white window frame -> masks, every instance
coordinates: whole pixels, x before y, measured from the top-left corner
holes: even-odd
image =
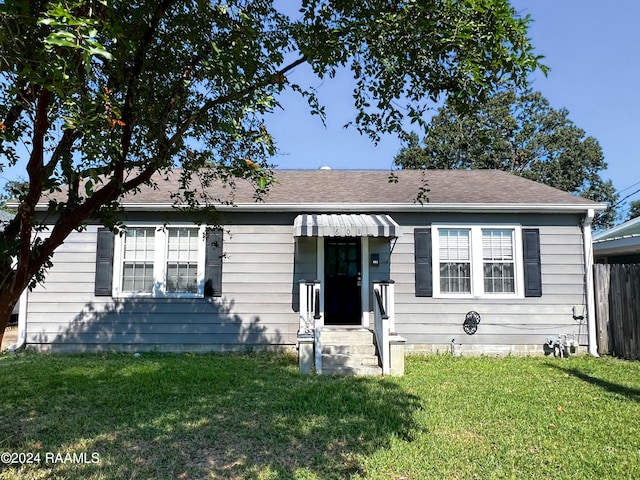
[[[114,245],[113,294],[114,298],[204,298],[205,261],[206,251],[206,227],[192,224],[184,224],[180,223],[161,226],[154,224],[136,224],[128,225],[128,229],[143,228],[155,228],[155,235],[153,269],[154,284],[152,292],[124,292],[122,286],[123,279],[124,251],[125,235],[116,235]],[[168,241],[169,237],[168,233],[169,229],[178,229],[181,228],[198,229],[197,286],[197,292],[167,292],[166,285],[166,270]]]
[[[522,228],[521,224],[480,224],[438,223],[432,225],[432,244],[433,298],[475,299],[517,299],[524,298],[524,268],[523,259]],[[441,229],[465,229],[470,231],[471,292],[467,293],[445,292],[440,291],[440,258],[439,253]],[[492,293],[484,291],[484,266],[482,236],[483,230],[510,230],[514,231],[513,245],[514,281],[515,293]]]

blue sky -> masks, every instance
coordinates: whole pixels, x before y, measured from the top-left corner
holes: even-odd
[[[640,189],[640,29],[637,22],[640,17],[640,0],[513,0],[512,5],[523,15],[530,15],[534,21],[530,28],[530,36],[538,54],[545,55],[544,63],[551,68],[549,75],[535,74],[532,78],[533,88],[545,96],[554,108],[568,108],[571,121],[600,142],[609,167],[602,177],[611,179],[622,197]],[[354,130],[341,128],[353,115],[349,73],[341,71],[336,79],[313,83],[326,107],[326,128],[318,118],[310,116],[304,102],[295,96],[283,97],[283,109],[269,118],[269,127],[282,153],[273,160],[279,168],[317,168],[325,164],[334,168],[364,168],[389,169],[402,144],[396,138],[386,137],[377,147]],[[293,80],[303,81],[309,77],[307,69],[300,68],[293,73]],[[628,199],[640,199],[640,191]]]

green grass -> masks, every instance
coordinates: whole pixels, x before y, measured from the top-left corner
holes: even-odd
[[[445,356],[408,357],[405,378],[347,378],[300,376],[294,357],[270,354],[236,355],[143,355],[55,356],[29,354],[0,357],[0,451],[40,454],[40,464],[0,466],[0,479],[173,479],[214,478],[264,479],[352,479],[640,478],[640,363],[588,358],[464,358]],[[86,454],[87,463],[47,462],[46,454]]]

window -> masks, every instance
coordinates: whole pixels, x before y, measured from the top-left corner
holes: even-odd
[[[204,297],[206,240],[204,227],[129,227],[122,236],[115,239],[113,286],[114,296],[135,296]]]
[[[514,230],[504,229],[482,229],[482,236],[484,287],[484,293],[515,293],[515,264],[513,248],[513,244]]]
[[[167,292],[176,293],[197,293],[198,289],[198,260],[199,246],[198,229],[192,228],[177,228],[168,230],[168,243],[166,271],[166,284]]]
[[[152,293],[154,280],[154,267],[155,229],[151,228],[135,228],[127,231],[124,237],[123,256],[122,283],[122,291],[129,293]]]
[[[524,297],[521,228],[516,226],[479,226],[433,225],[434,296],[462,298],[475,298]]]
[[[443,229],[438,229],[439,237],[439,249],[440,291],[444,293],[471,293],[471,282],[470,229]]]

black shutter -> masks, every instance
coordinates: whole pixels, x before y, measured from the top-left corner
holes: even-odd
[[[542,283],[541,274],[540,251],[539,229],[522,229],[523,243],[524,274],[525,284],[525,297],[538,297],[542,296]]]
[[[95,296],[112,296],[113,272],[114,246],[114,234],[109,230],[105,228],[99,228],[97,232],[97,242],[96,265],[94,292]]]
[[[220,297],[222,288],[222,270],[223,248],[223,232],[219,229],[209,231],[206,242],[205,279],[205,284],[204,293],[205,297]]]
[[[432,268],[432,251],[431,228],[416,228],[414,232],[415,272],[415,295],[418,297],[431,297],[433,293]]]

